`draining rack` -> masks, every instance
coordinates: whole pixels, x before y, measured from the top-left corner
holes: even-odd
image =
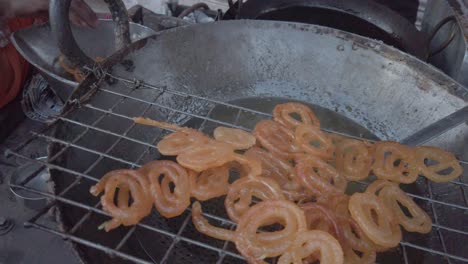
[[[14,149],[6,151],[8,155],[12,155],[22,159],[39,163],[50,170],[57,170],[70,175],[76,178],[70,185],[57,194],[39,191],[26,186],[37,174],[32,175],[13,187],[29,191],[50,198],[50,203],[36,215],[24,224],[28,227],[32,227],[55,234],[70,241],[105,252],[110,255],[138,263],[168,263],[171,255],[180,243],[185,243],[212,253],[216,263],[228,263],[233,260],[244,260],[227,241],[216,246],[185,236],[185,230],[190,224],[190,208],[185,215],[177,232],[171,232],[145,223],[129,228],[114,246],[105,245],[80,237],[76,231],[82,227],[92,215],[110,216],[100,209],[100,203],[88,204],[68,199],[66,195],[85,180],[92,184],[99,180],[90,173],[105,159],[121,164],[122,167],[137,168],[158,154],[155,145],[167,132],[157,128],[146,128],[153,134],[153,138],[146,136],[135,136],[132,132],[137,126],[131,121],[134,116],[144,116],[158,118],[158,113],[166,113],[166,120],[181,123],[185,120],[198,120],[199,128],[203,130],[210,125],[234,127],[249,130],[253,128],[239,124],[239,120],[245,115],[254,116],[259,119],[271,118],[271,114],[244,107],[178,91],[136,80],[132,80],[105,73],[106,77],[117,81],[119,85],[114,85],[112,89],[95,87],[95,98],[79,105],[76,111],[92,112],[92,121],[72,118],[73,112],[58,117],[56,122],[38,133],[34,133],[32,137]],[[432,191],[432,184],[418,180],[419,184],[426,186],[428,190],[428,197],[413,193],[408,193],[417,203],[422,204],[424,209],[429,209],[434,221],[432,235],[440,242],[440,247],[433,248],[418,244],[418,240],[400,242],[400,248],[405,263],[412,263],[410,252],[420,251],[426,254],[430,254],[434,259],[452,263],[468,262],[466,252],[452,252],[453,245],[447,243],[462,243],[468,239],[468,208],[466,192],[468,185],[465,181],[468,169],[468,161],[459,160],[466,172],[461,179],[446,184],[453,188],[457,188],[463,196],[462,202],[445,201],[442,197],[436,197]],[[164,255],[158,260],[141,258],[122,251],[121,249],[137,229],[157,233],[170,239],[170,243]],[[41,224],[40,219],[45,216],[50,209],[63,204],[83,209],[82,217],[67,231],[55,229]],[[72,149],[90,154],[97,158],[83,172],[64,167],[55,163],[61,155]],[[39,161],[25,155],[21,152],[33,141],[44,141],[61,147],[48,161]],[[185,108],[195,101],[200,101],[211,109],[219,106],[230,109],[235,113],[233,121],[220,120],[213,117],[211,111],[200,113]],[[80,144],[81,140],[92,133],[99,133],[116,140],[104,149],[96,149]],[[141,150],[135,161],[112,153],[124,143],[136,146]],[[72,138],[60,138],[52,133],[58,125],[66,124],[76,129],[80,128],[81,132]],[[440,213],[454,211],[454,217],[462,217],[459,223],[466,223],[456,227],[445,221],[439,223]],[[234,228],[235,224],[226,218],[205,212],[206,217],[212,221],[217,221],[229,228]],[[108,119],[119,120],[119,126],[126,124],[124,129],[115,130],[102,128],[101,124]],[[172,97],[178,102],[177,107],[164,105],[160,99],[168,96]],[[120,111],[120,106],[125,104],[136,106],[130,112],[125,113]],[[155,98],[144,98],[138,93],[142,90],[151,91]],[[99,102],[101,97],[114,97],[113,103]],[[364,138],[350,136],[359,139]]]

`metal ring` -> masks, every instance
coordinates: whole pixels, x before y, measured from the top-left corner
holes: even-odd
[[[197,3],[186,9],[179,14],[178,18],[182,18],[188,15],[198,9],[202,8],[206,10],[210,10],[209,6],[205,3],[201,2],[199,3]]]
[[[443,51],[454,39],[456,35],[456,27],[457,21],[455,16],[449,16],[440,21],[434,28],[429,35],[428,40],[428,47],[429,53],[428,58],[430,58]],[[441,28],[449,22],[453,22],[450,35],[448,39],[443,42],[438,48],[433,51],[430,51],[430,45],[437,34],[441,29]]]
[[[49,8],[50,23],[53,35],[56,38],[57,44],[61,52],[72,66],[76,68],[81,68],[87,65],[92,65],[95,63],[93,59],[87,56],[78,45],[73,35],[70,24],[69,15],[71,0],[51,0]],[[115,21],[116,47],[119,50],[127,46],[131,43],[129,29],[129,18],[124,3],[120,0],[106,0],[114,21]]]

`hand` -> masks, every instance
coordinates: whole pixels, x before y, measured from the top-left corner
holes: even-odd
[[[0,0],[0,16],[12,17],[28,15],[43,11],[47,11],[49,6],[49,0]],[[92,9],[88,6],[84,0],[72,0],[70,10],[70,20],[75,24],[81,26],[96,27],[98,20],[97,16]]]

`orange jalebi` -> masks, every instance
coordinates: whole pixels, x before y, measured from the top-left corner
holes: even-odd
[[[233,161],[239,164],[242,172],[247,174],[243,176],[249,177],[253,177],[260,176],[262,173],[262,167],[261,163],[257,160],[244,155],[236,154],[233,157]]]
[[[195,131],[189,133],[180,131],[177,131],[163,138],[157,145],[159,152],[164,155],[171,156],[175,156],[181,154],[194,147],[200,146],[208,144],[209,139],[197,131],[193,130]]]
[[[187,208],[190,204],[190,184],[187,172],[185,169],[178,164],[172,161],[153,161],[142,167],[139,171],[147,176],[150,182],[150,189],[152,197],[153,197],[155,206],[160,214],[168,218],[169,218],[181,215]],[[174,183],[174,188],[172,191],[169,183]],[[161,181],[160,183],[160,177],[163,177]]]
[[[178,155],[177,158],[177,162],[184,167],[195,171],[200,172],[214,167],[218,167],[223,165],[233,160],[235,156],[234,151],[230,146],[224,143],[218,142],[210,142],[212,143],[193,147]]]
[[[344,176],[347,180],[352,181],[360,181],[366,179],[369,175],[371,168],[373,160],[373,154],[368,147],[369,145],[361,141],[348,139],[340,142],[340,143],[336,148],[335,159],[336,167],[339,173]]]
[[[295,204],[286,200],[269,200],[258,203],[247,210],[240,220],[237,226],[235,244],[240,253],[251,263],[258,263],[267,258],[280,256],[289,250],[296,239],[297,235],[307,230],[306,221],[303,211]],[[274,224],[279,224],[284,227],[279,231],[257,233],[262,226],[268,226]]]
[[[202,214],[202,210],[201,206],[199,202],[195,202],[192,207],[192,220],[194,224],[196,229],[201,233],[206,235],[217,239],[231,241],[235,241],[236,236],[235,232],[227,229],[216,227],[212,225],[208,222],[206,218],[204,218]]]
[[[295,130],[294,142],[298,146],[305,152],[313,156],[319,157],[327,160],[332,158],[335,150],[335,146],[325,133],[321,132],[319,128],[311,125],[298,125]]]
[[[230,230],[214,226],[210,224],[202,214],[202,210],[201,206],[199,202],[195,202],[192,206],[192,221],[198,231],[199,232],[208,236],[213,237],[217,239],[231,241],[235,241],[236,236],[235,232]]]
[[[133,119],[135,123],[145,125],[152,126],[175,131],[174,133],[170,134],[162,139],[157,145],[158,149],[161,154],[171,156],[175,156],[180,154],[194,147],[210,143],[210,139],[198,130],[186,127],[181,127],[174,124],[152,120],[153,119],[138,117]]]
[[[227,144],[231,145],[234,149],[239,150],[249,149],[250,147],[254,146],[256,142],[256,138],[251,134],[245,131],[239,129],[223,127],[217,127],[214,131],[213,135],[216,140],[227,143]]]
[[[225,199],[225,205],[227,213],[231,220],[238,222],[242,216],[250,207],[253,201],[253,197],[262,200],[274,200],[285,199],[278,184],[273,179],[262,177],[244,177],[233,182],[229,187],[227,195]]]
[[[320,128],[320,123],[318,119],[313,112],[309,107],[303,104],[299,103],[285,103],[283,104],[279,104],[274,108],[273,113],[274,120],[279,123],[287,127],[294,128],[301,124],[313,125]],[[299,120],[293,117],[292,114],[296,114],[300,118]]]
[[[174,131],[157,144],[160,154],[176,157],[177,163],[172,161],[153,161],[136,170],[121,170],[108,173],[89,191],[96,196],[104,191],[101,198],[103,209],[113,217],[102,226],[108,231],[122,225],[133,225],[149,214],[153,203],[160,214],[168,218],[180,215],[188,208],[191,197],[204,201],[225,195],[225,208],[230,219],[238,224],[234,230],[212,226],[203,215],[200,203],[196,201],[192,207],[192,219],[196,229],[202,233],[215,238],[233,242],[249,263],[265,263],[264,259],[278,257],[279,263],[311,263],[319,261],[323,263],[375,263],[377,252],[382,252],[398,245],[402,238],[401,226],[411,232],[429,233],[432,227],[431,219],[414,201],[399,188],[398,183],[413,183],[420,174],[436,182],[450,181],[461,175],[462,167],[452,154],[434,147],[420,147],[412,148],[393,142],[378,142],[374,144],[322,132],[319,121],[311,109],[301,103],[287,103],[275,106],[272,120],[263,120],[257,124],[252,134],[238,129],[219,127],[214,130],[214,139],[194,129],[144,118],[134,118],[135,122]],[[344,194],[349,181],[361,181],[369,176],[372,171],[379,179],[369,185],[365,193]],[[230,178],[240,177],[230,185]]]
[[[421,174],[430,180],[440,183],[441,182],[448,182],[457,178],[462,174],[463,170],[459,162],[453,154],[438,148],[425,146],[415,148],[417,166],[418,166]]]
[[[301,205],[301,209],[303,209],[308,223],[308,228],[312,230],[320,230],[326,232],[337,238],[343,248],[345,261],[347,263],[374,263],[376,255],[373,242],[369,239],[368,239],[353,219],[347,216],[338,215],[329,207],[316,203],[309,203]],[[360,255],[356,254],[358,251]]]
[[[309,229],[314,230],[321,230],[331,234],[335,237],[339,237],[340,233],[340,228],[337,222],[337,218],[333,212],[329,209],[322,205],[317,203],[306,203],[299,206],[304,211]]]
[[[402,238],[401,230],[394,217],[383,202],[374,195],[367,193],[356,193],[351,196],[349,203],[349,210],[352,217],[367,236],[375,243],[382,246],[390,248],[397,246]]]
[[[253,134],[261,145],[272,153],[276,156],[286,160],[292,159],[301,151],[299,147],[294,144],[294,135],[293,131],[286,127],[274,121],[270,120],[261,120],[255,127]]]
[[[425,212],[405,193],[399,188],[397,184],[382,180],[379,180],[372,183],[368,188],[366,192],[376,195],[386,206],[398,223],[402,225],[408,232],[429,233],[432,228],[432,222],[430,216]],[[406,213],[401,209],[406,207]]]
[[[256,147],[251,147],[244,155],[248,157],[253,158],[261,162],[262,170],[262,176],[273,179],[279,184],[286,198],[292,201],[297,201],[310,199],[313,196],[307,192],[299,183],[293,167],[290,163],[279,158],[275,156],[271,153],[263,149]]]
[[[325,232],[317,230],[307,230],[309,231],[302,232],[298,234],[294,241],[290,251],[280,257],[278,264],[302,264],[304,259],[308,258],[309,256],[313,256],[315,260],[319,259],[321,264],[339,264],[344,263],[343,251],[338,241],[331,235]]]
[[[335,193],[337,194],[322,196],[317,199],[318,203],[325,206],[329,209],[331,209],[336,215],[346,217],[350,217],[349,210],[348,211],[349,199],[350,198],[348,195],[341,193]]]
[[[190,188],[191,196],[201,201],[205,201],[211,199],[225,195],[227,193],[229,186],[229,166],[223,165],[224,166],[209,169],[200,173],[197,173],[191,170],[189,173]]]
[[[137,224],[139,222],[151,212],[152,203],[149,191],[146,187],[148,186],[148,182],[144,175],[134,170],[116,170],[108,173],[94,186],[90,188],[90,193],[96,196],[104,191],[104,194],[101,198],[102,208],[112,216],[112,220],[106,222],[101,226],[107,231],[109,231],[116,228],[121,225],[129,226]],[[117,189],[119,189],[117,200],[117,206],[114,201],[115,195]],[[130,206],[130,193],[133,200],[133,202]]]
[[[380,179],[389,180],[394,182],[403,183],[413,183],[417,179],[419,171],[416,162],[414,150],[408,147],[395,142],[377,142],[375,145],[375,161],[373,165],[373,173]]]
[[[295,169],[299,182],[309,191],[313,194],[319,196],[326,195],[332,195],[338,193],[344,193],[347,183],[345,179],[330,165],[316,157],[308,156],[303,156],[296,159],[296,164]]]

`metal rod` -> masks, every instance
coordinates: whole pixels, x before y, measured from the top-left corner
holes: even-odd
[[[37,162],[45,165],[51,169],[54,169],[62,171],[79,176],[81,176],[94,182],[98,182],[99,180],[91,176],[78,172],[69,169],[53,164],[33,159],[25,156],[21,154],[15,153],[13,152],[12,154],[18,157],[28,160],[35,161]],[[407,193],[407,195],[414,198],[428,201],[444,205],[450,207],[459,209],[464,210],[468,210],[468,207],[459,205],[431,199],[426,197],[409,193]],[[367,185],[367,183],[359,182],[356,183]]]
[[[216,264],[222,264],[223,261],[226,255],[222,253],[220,253],[219,255],[218,262],[217,260]],[[225,251],[227,251],[227,248],[230,242],[230,241],[225,240],[223,244],[223,248],[221,248]],[[235,226],[232,226],[228,229],[233,230],[235,229]]]
[[[233,108],[240,109],[260,115],[262,115],[268,117],[272,117],[271,113],[267,113],[251,109],[220,101],[192,94],[190,94],[182,92],[160,87],[143,82],[145,81],[137,80],[129,80],[121,77],[115,76],[109,73],[106,73],[108,76],[120,81],[127,83],[133,83],[137,82],[139,83],[143,86],[147,88],[154,89],[161,91],[162,91],[176,95],[186,97],[191,97],[205,101],[213,103],[217,105],[221,105]]]
[[[108,115],[104,113],[98,117],[90,126],[85,127],[85,129],[71,142],[73,143],[77,143],[83,136],[87,134],[91,127],[95,127]],[[69,148],[69,146],[65,146],[47,161],[51,162],[55,160],[64,152]],[[110,109],[111,111],[126,100],[126,98],[122,98],[116,102]],[[66,118],[63,117],[59,117],[62,121]],[[45,134],[43,133],[38,133],[41,134]]]
[[[404,258],[404,262],[405,264],[409,264],[408,257],[407,258],[406,246],[401,244],[400,245],[402,249]]]
[[[16,185],[14,187],[29,191],[33,193],[39,194],[80,208],[93,211],[102,215],[111,216],[107,213],[99,209],[76,202],[66,198],[57,196],[47,193],[32,189],[32,188]],[[180,240],[200,246],[221,253],[241,259],[243,259],[243,257],[237,254],[227,251],[190,239],[184,237],[180,237]],[[145,224],[139,223],[138,226],[169,236],[173,238],[177,236],[176,235],[165,230],[159,229]],[[443,256],[445,254],[442,252],[430,249],[425,250],[426,248],[412,244],[408,242],[401,242],[402,245],[428,251],[432,253],[438,254]],[[226,223],[231,223],[236,224],[229,220],[217,217],[213,217],[212,215],[203,213],[208,217],[222,221]],[[468,260],[463,258],[447,254],[447,257],[464,261]],[[446,230],[451,231],[458,233],[465,234],[466,232],[449,228],[446,228]],[[436,228],[443,228],[440,225]]]
[[[136,230],[136,226],[132,226],[128,232],[126,234],[121,240],[118,244],[114,249],[118,251],[122,248],[122,247],[128,240],[135,231]]]
[[[132,261],[136,263],[147,264],[152,264],[152,263],[130,255],[99,244],[91,242],[87,240],[68,234],[48,228],[48,227],[40,225],[36,223],[27,223],[27,224],[40,230],[54,234],[61,237],[83,245],[100,250],[112,256],[117,256],[124,259]]]
[[[26,190],[33,193],[45,196],[70,205],[87,210],[89,210],[102,215],[109,217],[111,217],[111,215],[104,211],[100,209],[96,208],[62,197],[40,191],[27,187],[16,185],[11,185],[20,189]],[[243,257],[237,254],[227,251],[223,252],[223,250],[198,241],[194,240],[184,237],[179,237],[180,240],[189,243],[214,251],[218,253],[222,252],[227,255],[240,259],[244,259]],[[140,223],[137,226],[168,236],[172,238],[176,237],[176,234],[146,224]],[[219,217],[204,213],[205,216],[215,219],[219,219]],[[231,221],[224,219],[224,222],[231,222]]]
[[[55,200],[49,203],[36,214],[27,221],[34,223],[35,222],[41,217],[48,212],[51,208],[57,204],[57,203]]]
[[[401,143],[409,146],[415,146],[423,144],[438,136],[455,127],[467,121],[468,121],[468,106],[463,108],[436,122],[428,126],[408,137],[402,140],[401,139]]]
[[[123,136],[117,133],[112,132],[107,130],[95,127],[90,126],[83,123],[77,122],[69,119],[63,118],[61,118],[65,121],[78,125],[94,130],[101,132],[118,137],[143,145],[150,147],[156,148],[154,145],[135,139],[128,137]]]
[[[145,100],[127,95],[122,94],[117,92],[105,89],[99,89],[102,91],[112,94],[126,97],[132,99],[136,101],[145,103],[153,105],[161,108],[167,110],[176,112],[180,114],[182,114],[196,118],[203,119],[201,120],[206,119],[214,123],[221,124],[221,125],[233,127],[249,131],[251,130],[242,126],[235,126],[230,123],[210,118],[195,114],[171,108],[172,107],[165,106],[158,103],[149,102]]]
[[[447,253],[447,249],[446,247],[444,238],[440,229],[436,229],[438,230],[436,231],[440,240],[442,247],[445,253]],[[439,225],[439,223],[436,209],[435,208],[434,203],[430,203],[433,213],[436,224]],[[432,200],[433,198],[432,188],[428,179],[425,179],[426,183],[426,184],[428,187],[429,196]],[[446,261],[450,264],[451,263],[450,259],[445,256]]]
[[[83,223],[87,221],[92,214],[93,212],[92,210],[88,210],[73,226],[68,233],[73,234],[82,226]],[[93,207],[97,209],[100,205],[101,203],[99,200]]]
[[[180,237],[182,233],[185,229],[188,223],[191,219],[191,213],[189,213],[185,219],[183,223],[179,229],[170,246],[166,251],[161,261],[162,264],[166,263],[166,262],[173,250],[176,244],[180,241]]]
[[[405,246],[417,249],[434,254],[440,255],[443,256],[456,260],[462,261],[464,262],[468,262],[468,258],[467,258],[456,256],[452,254],[446,253],[436,250],[420,246],[407,242],[402,242],[399,244],[401,244]]]

